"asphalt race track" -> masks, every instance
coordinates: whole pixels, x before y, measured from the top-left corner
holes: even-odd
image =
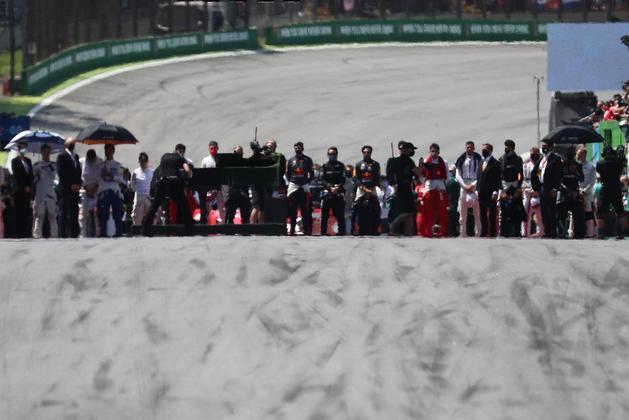
[[[629,418],[629,241],[491,240],[484,239],[198,237],[58,240],[0,240],[0,419],[305,419],[624,420]],[[545,74],[545,46],[537,45],[426,46],[290,51],[208,59],[130,72],[94,83],[61,99],[39,113],[33,124],[74,135],[86,123],[102,119],[127,126],[140,138],[141,145],[117,148],[118,160],[133,167],[141,149],[154,158],[181,142],[188,144],[190,157],[200,162],[210,139],[218,139],[223,149],[250,141],[257,124],[261,138],[275,137],[286,154],[298,137],[315,160],[321,161],[327,145],[338,144],[342,160],[356,161],[361,144],[374,144],[377,159],[384,161],[390,152],[389,140],[410,139],[425,150],[436,139],[450,161],[462,151],[464,140],[493,141],[499,149],[507,136],[528,147],[536,141],[534,74]],[[544,94],[541,110],[548,110],[548,94]]]
[[[306,152],[316,161],[323,161],[327,146],[338,145],[340,153],[339,160],[354,164],[360,157],[360,147],[364,144],[374,145],[374,158],[384,163],[391,153],[390,143],[405,139],[420,147],[418,153],[427,154],[429,143],[441,143],[443,157],[452,161],[463,151],[465,141],[492,142],[500,152],[505,138],[515,139],[520,152],[528,150],[537,140],[536,87],[532,76],[546,74],[546,46],[540,43],[524,45],[437,45],[302,50],[206,59],[162,66],[126,73],[100,81],[66,96],[38,114],[32,124],[72,136],[91,122],[104,120],[125,126],[142,142],[136,147],[120,147],[116,155],[123,164],[136,165],[139,151],[146,151],[154,161],[180,141],[188,146],[188,157],[198,162],[206,155],[208,140],[217,140],[225,152],[240,143],[247,149],[257,125],[260,139],[275,138],[284,154],[290,154],[297,138],[305,143]],[[542,136],[546,130],[550,94],[542,92]]]

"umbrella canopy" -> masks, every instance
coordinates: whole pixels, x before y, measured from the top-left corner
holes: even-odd
[[[546,140],[546,141],[550,140],[556,144],[573,144],[596,143],[604,142],[604,138],[598,133],[591,128],[577,125],[566,125],[557,127],[544,137],[542,141]]]
[[[58,152],[64,150],[65,146],[64,145],[65,141],[64,137],[56,133],[48,131],[38,130],[33,131],[29,130],[25,130],[14,136],[4,149],[9,150],[18,150],[18,145],[21,143],[27,143],[27,151],[30,153],[40,153],[42,144],[48,144],[51,148],[51,152]]]
[[[126,128],[119,126],[112,125],[105,123],[89,126],[80,131],[77,136],[76,140],[85,144],[91,145],[98,144],[111,144],[115,145],[126,144],[136,144],[138,141],[133,134],[129,132]]]

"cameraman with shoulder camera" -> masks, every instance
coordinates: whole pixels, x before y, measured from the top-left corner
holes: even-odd
[[[152,231],[151,229],[155,215],[159,206],[163,203],[165,198],[168,197],[176,202],[178,211],[182,216],[184,220],[187,235],[192,235],[192,228],[193,222],[185,195],[184,190],[186,186],[185,179],[192,177],[192,170],[187,160],[183,156],[180,152],[165,153],[161,158],[159,168],[159,179],[157,183],[155,196],[152,204],[143,222],[143,232],[144,236],[152,236]]]
[[[622,201],[622,189],[620,179],[626,163],[623,155],[620,157],[619,152],[623,153],[624,150],[615,151],[612,147],[608,146],[603,149],[603,156],[604,160],[599,161],[596,166],[596,170],[600,174],[600,178],[602,185],[597,205],[597,213],[598,239],[604,239],[604,221],[602,216],[612,206],[618,218],[617,235],[617,239],[624,239],[624,234],[627,230],[627,220]]]

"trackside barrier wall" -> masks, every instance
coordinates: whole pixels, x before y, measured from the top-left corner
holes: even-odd
[[[79,73],[97,68],[120,64],[187,54],[194,54],[206,52],[244,49],[251,50],[259,48],[256,29],[243,31],[210,33],[195,33],[171,36],[117,41],[111,41],[89,44],[68,50],[23,71],[22,75],[21,94],[37,94]]]
[[[483,20],[473,21],[447,20],[381,20],[382,21],[341,21],[320,23],[279,26],[268,28],[266,36],[266,43],[270,45],[311,45],[329,43],[387,42],[465,41],[541,41],[546,40],[546,23],[516,22],[495,22]]]

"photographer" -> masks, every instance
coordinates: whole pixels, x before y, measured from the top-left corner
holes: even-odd
[[[605,225],[602,215],[608,211],[611,205],[614,210],[618,219],[617,234],[617,239],[623,239],[627,228],[627,221],[622,200],[622,189],[620,179],[625,165],[624,152],[621,148],[622,157],[612,147],[606,146],[603,151],[603,156],[604,160],[599,161],[596,166],[596,170],[600,174],[600,178],[602,185],[597,205],[597,213],[598,239],[605,239],[603,234]]]

